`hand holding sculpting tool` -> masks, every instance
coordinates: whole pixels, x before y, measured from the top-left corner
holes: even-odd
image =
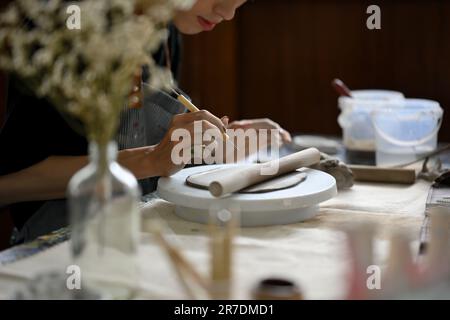
[[[177,100],[181,102],[190,112],[195,112],[200,111],[200,109],[196,107],[193,103],[182,94],[173,88],[172,89],[173,93],[176,94],[177,98]],[[228,141],[232,144],[235,149],[237,150],[237,147],[230,141],[230,137],[228,136],[226,132],[223,132],[223,139],[225,142]]]

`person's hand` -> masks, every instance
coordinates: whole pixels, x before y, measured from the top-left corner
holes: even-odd
[[[264,129],[268,130],[267,137],[268,135],[268,139],[267,143],[270,145],[276,145],[280,146],[285,143],[290,143],[292,140],[290,133],[282,128],[279,124],[267,118],[263,118],[259,119],[254,119],[234,121],[228,125],[227,129],[243,129],[244,131],[248,129],[253,129],[257,131],[257,135],[259,130]],[[270,131],[272,129],[278,130],[278,134],[276,136],[275,141],[272,141]]]
[[[180,170],[186,165],[186,161],[180,164],[175,164],[172,158],[172,150],[180,141],[171,141],[172,133],[177,129],[185,129],[190,134],[191,142],[191,146],[194,146],[194,143],[208,144],[212,142],[209,141],[205,143],[202,141],[194,141],[194,121],[201,121],[202,133],[209,129],[218,130],[218,135],[219,135],[226,130],[224,123],[228,123],[224,120],[222,120],[213,115],[209,112],[205,110],[199,110],[201,111],[175,115],[171,121],[169,129],[160,143],[154,147],[151,153],[151,159],[158,168],[157,173],[160,176],[169,176]]]

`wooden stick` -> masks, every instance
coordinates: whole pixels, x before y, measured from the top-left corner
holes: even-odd
[[[177,99],[178,100],[191,112],[196,112],[200,110],[188,99],[183,95],[182,94],[178,94]]]
[[[231,214],[229,221],[222,221],[216,216],[211,217],[209,225],[211,252],[211,278],[212,282],[211,287],[211,297],[218,299],[229,299],[231,294],[232,271],[233,255],[233,240],[235,233],[237,220],[235,214]]]
[[[225,232],[224,237],[224,259],[225,257],[224,266],[225,268],[224,275],[230,283],[233,275],[233,241],[235,236],[237,220],[236,217],[236,213],[232,213],[231,220],[227,223]]]
[[[190,286],[187,281],[187,280],[184,275],[182,270],[182,266],[180,261],[176,254],[174,254],[174,248],[168,243],[167,242],[162,235],[162,234],[155,232],[155,235],[157,239],[160,244],[166,251],[172,263],[173,268],[175,271],[182,286],[186,292],[187,296],[191,299],[196,299],[196,296],[193,289]]]
[[[181,102],[190,112],[195,112],[200,111],[192,102],[183,95],[174,90],[177,94],[177,100]],[[225,132],[223,132],[223,140],[225,141],[229,141],[230,139],[227,133]],[[237,148],[233,143],[234,148],[237,149]]]
[[[153,232],[157,240],[160,244],[166,251],[180,279],[188,294],[192,294],[192,289],[188,287],[187,281],[184,277],[184,272],[191,276],[195,283],[201,287],[205,290],[209,292],[209,285],[202,275],[185,259],[181,252],[168,241],[159,228],[154,228]]]
[[[352,170],[355,181],[371,182],[390,183],[411,184],[415,183],[416,177],[415,170],[411,169],[391,168],[387,168],[371,166],[359,165],[349,165],[349,168]]]
[[[189,299],[197,299],[197,296],[195,292],[196,290],[192,288],[191,287],[187,279],[183,273],[182,265],[173,253],[174,252],[169,252],[168,248],[166,248],[168,254],[171,260],[173,265],[173,269],[174,269],[180,282],[184,289]]]
[[[223,270],[223,262],[222,260],[223,256],[223,252],[222,248],[223,240],[221,237],[222,236],[218,230],[218,226],[214,225],[210,225],[210,236],[211,264],[211,278],[213,282],[218,280],[222,278]]]

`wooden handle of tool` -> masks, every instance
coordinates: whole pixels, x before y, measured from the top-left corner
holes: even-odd
[[[196,112],[200,110],[190,101],[183,95],[179,94],[181,95],[178,95],[177,100],[181,102],[190,112]]]
[[[181,94],[179,94],[177,98],[177,100],[181,102],[190,112],[196,112],[200,110],[190,101],[183,95]],[[226,132],[223,132],[223,137],[224,141],[226,141],[230,139]]]
[[[255,184],[266,181],[278,176],[294,171],[299,168],[314,165],[320,161],[320,152],[315,148],[310,148],[287,156],[261,164],[257,164],[232,173],[220,179],[220,181],[213,181],[209,186],[209,190],[211,194],[217,197],[238,191]]]
[[[352,170],[355,181],[368,182],[392,183],[409,184],[413,184],[416,179],[416,175],[415,170],[411,169],[391,168],[387,168],[371,166],[357,165],[349,165],[349,168]]]

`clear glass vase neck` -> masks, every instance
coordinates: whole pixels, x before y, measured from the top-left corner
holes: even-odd
[[[90,161],[96,164],[109,163],[113,162],[117,160],[117,156],[118,150],[117,144],[114,140],[104,144],[100,144],[92,140],[89,144],[89,155]]]

